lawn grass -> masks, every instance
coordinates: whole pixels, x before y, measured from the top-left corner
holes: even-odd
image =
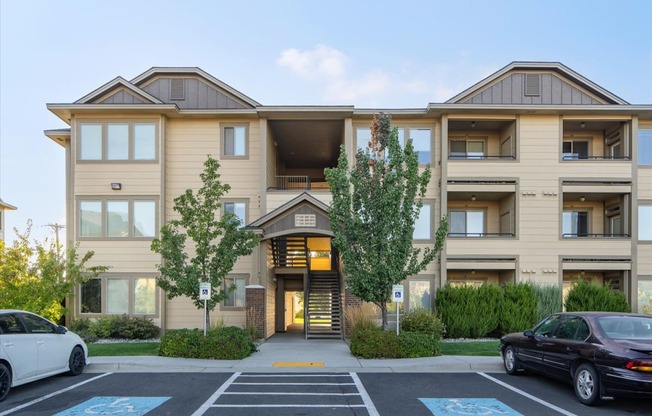
[[[157,355],[157,349],[160,343],[158,342],[144,342],[142,343],[110,343],[88,344],[89,354],[90,357],[99,356],[146,356]]]
[[[500,343],[499,339],[494,341],[485,341],[463,342],[440,342],[439,347],[442,355],[479,356],[499,356],[498,347]]]

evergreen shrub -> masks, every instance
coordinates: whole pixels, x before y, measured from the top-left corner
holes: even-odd
[[[537,297],[534,285],[528,282],[520,282],[518,283],[509,283],[503,286],[503,297],[502,306],[500,310],[500,333],[505,334],[515,332],[521,332],[532,327],[537,321]]]
[[[534,287],[537,300],[536,317],[535,322],[539,322],[551,314],[561,312],[562,308],[562,291],[560,287],[555,285],[535,285]]]
[[[235,360],[245,358],[257,350],[254,343],[252,343],[246,331],[240,328],[231,326],[227,326],[209,330],[205,337],[202,330],[196,329],[189,329],[169,330],[161,337],[161,341],[158,352],[158,356],[189,358],[218,359],[226,359]]]
[[[611,289],[608,284],[600,285],[579,279],[573,283],[564,304],[567,311],[571,312],[578,311],[599,311],[622,312],[630,312],[631,308],[624,293],[617,291]]]
[[[485,284],[475,287],[469,285],[455,286],[448,285],[438,290],[435,301],[439,317],[445,325],[447,337],[452,338],[479,338],[484,337],[498,329],[501,306],[503,298],[502,290],[498,285]]]

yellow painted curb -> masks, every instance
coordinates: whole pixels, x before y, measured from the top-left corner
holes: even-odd
[[[324,367],[324,363],[322,362],[275,362],[272,367]]]

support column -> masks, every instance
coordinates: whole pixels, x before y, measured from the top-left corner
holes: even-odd
[[[251,326],[255,327],[263,338],[268,337],[265,332],[266,326],[265,299],[265,287],[258,285],[250,285],[245,287],[246,301],[246,323],[247,327]]]

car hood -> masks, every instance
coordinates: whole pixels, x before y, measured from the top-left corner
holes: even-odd
[[[646,353],[652,353],[652,340],[614,340],[619,344],[634,351]]]

